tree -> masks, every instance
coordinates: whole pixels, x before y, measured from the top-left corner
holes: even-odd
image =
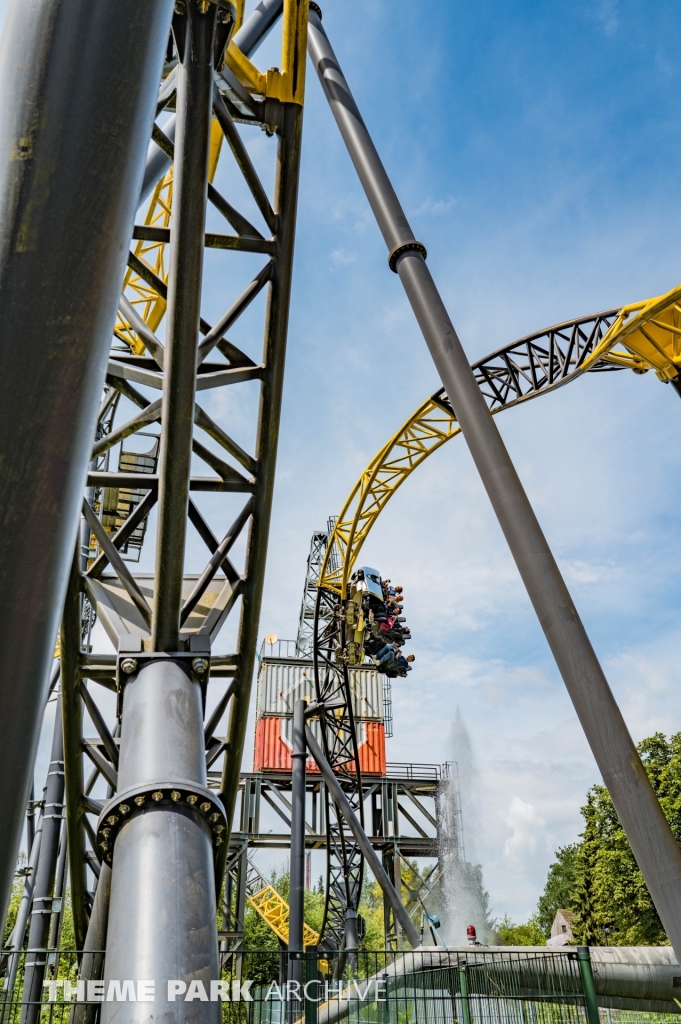
[[[544,939],[549,937],[552,924],[557,910],[571,908],[576,882],[577,862],[579,845],[574,843],[558,849],[555,854],[556,860],[550,865],[547,879],[544,890],[539,899],[536,917],[537,923],[542,932]]]
[[[668,940],[607,789],[599,784],[589,789],[586,805],[581,809],[585,824],[580,843],[557,852],[557,863],[550,869],[544,894],[540,900],[539,912],[547,911],[541,922],[544,926],[553,903],[549,897],[552,890],[560,894],[563,906],[576,912],[575,940],[584,944],[637,945],[653,945],[668,944]],[[668,738],[660,732],[640,742],[637,748],[648,776],[677,841],[681,843],[681,732]],[[575,873],[570,885],[570,870]]]
[[[573,910],[577,916],[572,930],[577,942],[592,945],[655,945],[668,944],[668,940],[607,789],[601,785],[593,785],[587,795],[587,801],[581,810],[585,825],[579,842],[560,848],[552,865],[535,916],[525,925],[514,925],[506,917],[499,927],[500,941],[521,943],[524,936],[532,934],[532,923],[536,923],[546,939],[557,908]],[[653,788],[677,841],[681,844],[681,732],[668,737],[661,733],[656,733],[640,742],[637,748]]]
[[[599,853],[599,837],[596,825],[595,788],[588,794],[587,803],[581,810],[585,823],[585,830],[582,834],[582,841],[577,850],[574,888],[569,906],[576,912],[576,918],[573,925],[573,934],[576,940],[584,945],[600,945],[600,932],[597,924],[598,910],[596,904],[595,878]]]
[[[497,940],[495,944],[507,946],[545,946],[545,935],[539,920],[539,915],[535,913],[526,924],[515,925],[506,914],[496,929]]]
[[[26,858],[24,852],[20,851],[16,869],[12,885],[11,895],[6,919],[4,932],[3,945],[6,945],[8,941],[15,924],[19,905],[24,888],[26,872]]]

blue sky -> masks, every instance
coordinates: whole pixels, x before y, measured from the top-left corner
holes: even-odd
[[[329,0],[323,6],[325,26],[415,232],[427,244],[430,265],[471,361],[521,335],[567,318],[665,291],[681,278],[674,230],[679,211],[678,70],[678,4],[590,3],[364,3],[359,25],[354,6]],[[395,689],[395,738],[389,742],[389,760],[433,761],[452,756],[451,725],[457,705],[471,736],[477,782],[474,817],[465,823],[468,851],[481,860],[494,914],[525,918],[535,906],[554,849],[580,832],[579,806],[598,773],[461,438],[434,455],[393,500],[365,548],[365,559],[405,585],[416,670]],[[262,628],[293,635],[309,531],[339,509],[350,486],[369,458],[438,382],[366,203],[316,79],[310,74],[307,93],[296,271],[275,511]],[[583,380],[497,419],[636,740],[655,730],[681,729],[677,690],[679,458],[674,440],[681,421],[680,398],[653,377],[621,373]]]
[[[664,292],[681,280],[675,224],[680,219],[679,5],[673,2],[523,2],[436,0],[416,6],[400,0],[324,0],[324,24],[414,230],[429,250],[429,264],[471,361],[513,339],[567,318]],[[439,762],[456,755],[451,730],[457,707],[470,735],[475,767],[465,826],[467,852],[482,864],[494,915],[524,919],[534,910],[554,849],[579,835],[579,807],[598,773],[462,439],[457,438],[428,461],[390,503],[365,548],[365,559],[404,587],[416,669],[394,687],[395,735],[389,742],[390,761]],[[422,341],[314,73],[308,69],[298,232],[279,461],[261,633],[294,637],[310,534],[337,511],[358,475],[377,449],[439,383]],[[668,385],[626,372],[591,377],[496,418],[635,738],[680,729],[679,670],[681,579],[678,571],[681,401]],[[223,280],[209,272],[203,302],[211,317],[226,308]],[[264,167],[270,143],[263,136],[246,139],[255,161]],[[255,59],[263,70],[279,62],[272,38]],[[257,336],[261,321],[256,306],[242,326]],[[241,418],[247,435],[246,411],[229,406],[225,423]],[[200,570],[198,546],[190,546],[187,569]]]

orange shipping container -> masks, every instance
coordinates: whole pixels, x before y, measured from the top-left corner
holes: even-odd
[[[264,716],[256,723],[254,760],[253,771],[269,771],[292,773],[292,719],[272,716]],[[362,775],[374,775],[385,776],[386,768],[385,728],[382,723],[372,721],[356,722],[360,768]],[[307,760],[305,769],[312,774],[318,774],[318,769],[314,761]],[[317,733],[320,725],[313,721],[313,731]]]

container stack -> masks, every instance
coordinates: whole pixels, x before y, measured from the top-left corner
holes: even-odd
[[[315,700],[314,671],[312,660],[262,655],[260,659],[257,683],[254,771],[292,773],[292,726],[294,703],[299,699]],[[386,772],[385,723],[384,716],[384,681],[374,668],[361,666],[349,670],[353,709],[358,743],[361,775],[385,776]],[[313,719],[311,726],[316,738],[321,742],[319,721]],[[307,772],[319,773],[313,761],[307,761]]]

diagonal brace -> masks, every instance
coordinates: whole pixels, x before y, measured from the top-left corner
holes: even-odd
[[[119,552],[112,542],[104,527],[88,502],[84,498],[83,503],[83,513],[86,520],[112,567],[148,626],[151,624],[151,610],[145,598],[123,560]]]
[[[139,502],[134,510],[127,518],[121,527],[114,536],[109,538],[114,547],[118,549],[125,543],[135,530],[144,520],[157,500],[157,491],[149,490],[141,502]],[[102,550],[86,574],[87,578],[98,578],[110,560]]]
[[[215,575],[227,554],[237,539],[240,533],[253,511],[254,505],[253,497],[246,504],[213,554],[209,562],[183,607],[181,612],[180,623],[184,623],[195,607]]]
[[[242,314],[260,292],[267,282],[271,279],[273,268],[272,261],[269,261],[249,284],[215,326],[211,328],[198,349],[198,366],[202,363],[210,352],[221,340],[224,335]]]

